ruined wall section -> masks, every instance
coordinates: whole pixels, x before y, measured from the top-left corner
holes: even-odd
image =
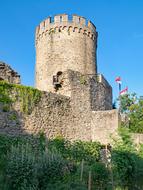
[[[0,80],[3,80],[9,82],[9,83],[20,84],[21,80],[20,79],[20,75],[15,71],[8,65],[3,62],[0,62]]]
[[[80,72],[83,74],[95,74],[97,71],[96,54],[97,38],[97,34],[95,26],[89,21],[87,23],[85,18],[75,15],[73,15],[71,19],[66,15],[58,15],[54,17],[54,21],[52,21],[50,17],[44,21],[40,23],[36,30],[36,76],[36,88],[47,91],[53,91],[53,75],[56,75],[60,71],[64,72],[69,69]]]
[[[25,114],[21,109],[22,103],[19,97],[18,91],[12,91],[10,96],[14,101],[11,106],[10,110],[5,110],[5,106],[0,102],[0,134],[17,135],[37,135],[41,130],[46,134],[47,138],[54,138],[58,136],[62,136],[67,139],[72,140],[83,140],[87,141],[91,140],[91,135],[89,127],[91,128],[91,126],[86,126],[86,124],[89,124],[89,115],[85,117],[85,113],[83,117],[82,113],[74,109],[75,106],[68,97],[51,93],[46,92],[42,92],[41,100],[35,106],[30,114]]]
[[[90,82],[90,94],[91,106],[92,110],[96,111],[101,110],[112,110],[112,88],[102,74],[97,74],[99,75],[93,76],[91,77]]]
[[[42,130],[43,131],[47,134],[47,137],[51,138],[55,135],[62,135],[62,128],[66,129],[66,127],[67,119],[70,108],[70,100],[66,97],[65,97],[51,93],[42,92],[41,100],[35,106],[30,114],[27,114],[22,111],[21,112],[22,103],[19,98],[14,101],[11,106],[10,110],[5,110],[5,105],[1,104],[0,115],[0,132],[6,133],[12,135],[29,134],[33,134],[35,135]],[[17,91],[12,91],[11,98],[15,100],[16,97],[20,97],[20,93],[19,95]]]
[[[80,72],[70,70],[66,70],[68,71],[63,72],[61,80],[63,81],[62,86],[56,93],[58,94],[62,94],[70,97],[73,103],[74,101],[76,106],[75,110],[76,109],[80,110],[83,112],[89,110],[99,111],[100,110],[111,110],[112,108],[112,88],[106,80],[103,75],[99,74],[93,75],[85,75],[80,73]]]
[[[119,116],[118,114],[119,114],[117,110],[110,110],[106,111],[93,111],[91,115],[91,127],[92,125],[91,131],[92,137],[92,141],[99,141],[103,144],[113,143],[113,138],[115,139],[118,135]]]
[[[117,110],[111,111],[113,110],[107,111],[100,111],[94,112],[91,110],[88,98],[90,94],[88,90],[85,99],[84,92],[86,88],[85,85],[82,89],[81,87],[77,90],[73,91],[74,99],[68,97],[52,93],[45,92],[41,92],[42,94],[41,99],[33,108],[30,114],[26,114],[21,111],[21,106],[22,102],[16,97],[20,97],[20,94],[18,94],[18,91],[11,91],[11,98],[17,101],[12,103],[10,110],[4,110],[4,105],[0,102],[0,133],[4,134],[15,135],[13,136],[22,135],[37,135],[41,130],[46,134],[47,138],[53,138],[59,136],[59,135],[71,141],[76,140],[91,141],[110,142],[110,134],[114,132],[118,128],[117,117]],[[81,105],[84,103],[82,107]],[[76,101],[75,99],[76,95]]]

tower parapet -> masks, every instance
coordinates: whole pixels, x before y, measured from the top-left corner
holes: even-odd
[[[42,35],[46,33],[51,32],[51,29],[55,30],[57,32],[61,32],[61,30],[66,30],[69,32],[76,32],[81,33],[85,35],[86,35],[94,40],[95,40],[97,35],[96,28],[92,22],[88,20],[81,16],[75,15],[70,16],[66,14],[60,14],[53,17],[48,17],[48,18],[41,22],[39,26],[37,26],[36,31],[36,40],[42,36]]]

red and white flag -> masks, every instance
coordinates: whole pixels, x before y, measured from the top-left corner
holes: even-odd
[[[122,77],[116,77],[115,81],[120,84],[122,83],[121,78]]]
[[[126,88],[121,91],[120,90],[120,95],[124,95],[127,94],[128,90],[128,87],[126,87]]]

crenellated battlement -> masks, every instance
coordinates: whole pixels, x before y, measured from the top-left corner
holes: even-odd
[[[39,26],[37,26],[36,31],[36,39],[37,39],[44,34],[49,34],[53,33],[60,32],[63,30],[66,30],[70,36],[70,33],[74,32],[81,33],[88,36],[92,39],[95,40],[97,35],[96,28],[92,22],[90,21],[89,21],[83,17],[76,15],[68,16],[70,15],[64,14],[58,14],[60,15],[56,15],[53,17],[49,17],[43,21],[41,22]]]

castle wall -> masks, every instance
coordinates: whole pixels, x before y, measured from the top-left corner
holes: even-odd
[[[60,135],[70,140],[80,140],[91,141],[91,126],[89,120],[90,120],[90,116],[89,112],[84,112],[83,114],[81,109],[81,111],[75,109],[76,106],[74,102],[72,104],[70,99],[64,96],[58,95],[52,93],[42,92],[41,100],[32,110],[31,114],[27,115],[20,111],[22,102],[18,100],[12,104],[12,109],[7,111],[3,111],[3,106],[4,105],[0,104],[0,133],[5,134],[14,135],[31,135],[31,134],[36,136],[41,130],[46,134],[47,138],[53,138]],[[14,99],[19,96],[16,91],[12,91],[11,98]],[[17,117],[12,117],[15,116]]]
[[[86,20],[82,17],[77,16],[73,14],[72,20],[68,19],[68,15],[58,15],[54,17],[54,22],[51,21],[51,18],[49,18],[44,21],[37,27],[36,32],[36,88],[47,91],[53,91],[53,75],[56,75],[58,71],[65,71],[69,69],[80,72],[83,74],[94,74],[97,72],[96,59],[96,45],[97,35],[95,27],[91,22],[86,23]]]
[[[6,81],[10,83],[20,84],[21,80],[20,82],[20,75],[16,72],[8,65],[3,62],[0,62],[0,80],[2,80]]]
[[[91,127],[92,125],[91,131],[92,137],[91,137],[93,141],[99,141],[103,144],[108,144],[110,141],[112,144],[112,139],[116,137],[117,137],[117,132],[119,120],[118,111],[116,110],[109,110],[107,111],[93,111],[91,117]]]
[[[12,135],[29,135],[31,134],[36,136],[41,130],[46,134],[47,138],[53,138],[60,135],[71,141],[75,140],[92,141],[99,141],[103,143],[110,142],[110,134],[115,131],[118,127],[118,115],[117,110],[103,111],[92,111],[90,105],[89,99],[88,98],[90,94],[87,90],[85,96],[84,93],[86,87],[81,88],[77,89],[79,90],[72,91],[73,99],[68,97],[52,93],[45,92],[41,92],[42,94],[41,100],[35,105],[32,111],[29,115],[25,114],[21,111],[21,106],[22,102],[16,97],[21,97],[17,90],[15,91],[11,91],[11,97],[13,100],[17,99],[17,101],[12,103],[12,109],[5,111],[3,109],[3,104],[0,104],[0,133]]]
[[[93,76],[91,77],[90,82],[90,96],[91,106],[92,110],[98,111],[99,110],[112,110],[112,88],[106,80],[103,75],[99,74],[95,76]]]
[[[106,80],[103,75],[99,74],[93,75],[83,75],[79,72],[74,71],[70,70],[66,70],[68,71],[63,72],[62,77],[62,82],[63,80],[62,86],[56,93],[62,94],[70,97],[72,101],[72,102],[76,102],[76,109],[82,109],[82,111],[87,110],[92,110],[96,111],[103,110],[111,110],[112,108],[112,88]]]

